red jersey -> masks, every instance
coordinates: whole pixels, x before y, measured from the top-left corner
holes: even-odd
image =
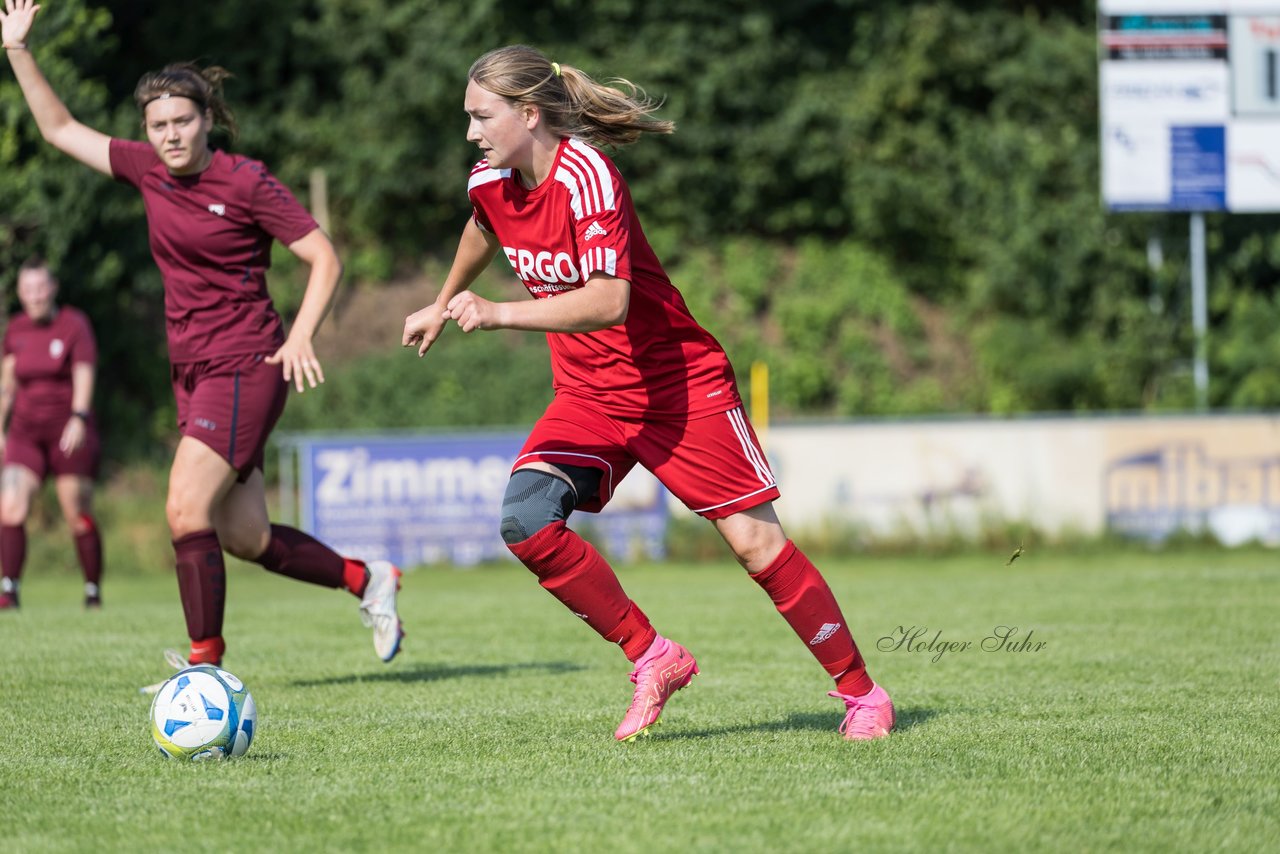
[[[534,298],[543,299],[581,288],[594,272],[630,281],[629,311],[623,324],[590,333],[548,333],[555,393],[585,399],[606,412],[623,417],[684,418],[726,411],[740,405],[731,364],[717,340],[694,320],[678,290],[673,286],[645,238],[626,185],[612,161],[598,149],[578,139],[561,141],[549,177],[535,189],[525,189],[511,169],[493,170],[483,159],[473,168],[468,187],[477,225],[496,236],[516,273]]]
[[[266,284],[272,240],[290,245],[319,226],[291,193],[258,161],[216,150],[208,167],[197,175],[172,176],[148,143],[111,139],[110,160],[113,177],[141,190],[147,215],[150,247],[164,283],[166,324],[170,361],[179,364],[227,356],[275,351],[284,341],[282,321],[274,308]]]
[[[63,424],[70,418],[72,409],[72,364],[95,364],[97,357],[96,341],[86,315],[73,307],[61,306],[47,323],[37,323],[25,314],[17,314],[12,317],[3,337],[3,356],[14,356],[17,386],[12,418],[36,425]]]

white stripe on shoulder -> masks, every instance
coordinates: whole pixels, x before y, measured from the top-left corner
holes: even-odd
[[[576,220],[582,220],[585,215],[582,196],[578,182],[569,170],[562,166],[555,172],[555,179],[566,187],[570,195],[570,204]]]
[[[491,169],[486,166],[482,169],[477,167],[471,174],[468,183],[468,192],[482,185],[503,179],[510,175],[510,169],[505,169],[499,170],[495,169]]]
[[[600,198],[589,175],[584,170],[581,163],[576,161],[566,153],[562,156],[556,177],[569,188],[571,195],[576,202],[574,209],[577,219],[598,214],[600,210]]]
[[[573,156],[595,175],[601,200],[601,209],[610,211],[616,207],[613,179],[605,159],[598,150],[588,144],[576,139],[570,139],[565,154]]]

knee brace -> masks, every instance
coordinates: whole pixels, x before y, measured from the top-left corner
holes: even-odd
[[[522,542],[554,522],[566,520],[578,501],[572,486],[560,478],[547,472],[531,469],[520,469],[511,476],[504,496],[502,510],[501,535],[505,543],[512,545]]]

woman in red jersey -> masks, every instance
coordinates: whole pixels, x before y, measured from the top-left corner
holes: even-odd
[[[695,321],[644,237],[625,182],[600,146],[625,146],[646,133],[671,133],[673,124],[649,119],[656,106],[627,80],[605,87],[577,69],[553,63],[533,48],[512,45],[483,55],[471,68],[465,98],[469,138],[485,156],[472,170],[468,187],[474,214],[465,226],[454,262],[436,301],[406,318],[402,343],[424,354],[451,319],[463,330],[514,329],[546,332],[551,352],[555,396],[515,461],[504,502],[501,534],[511,551],[538,577],[540,584],[607,640],[618,643],[633,665],[634,699],[614,737],[630,741],[655,724],[667,699],[699,671],[688,650],[658,634],[598,553],[564,523],[573,510],[597,511],[609,501],[619,481],[637,463],[652,471],[689,508],[711,521],[738,559],[831,676],[846,710],[840,729],[850,740],[883,737],[893,727],[893,706],[886,692],[871,680],[832,592],[816,568],[786,536],[771,506],[779,491],[742,406],[729,360],[716,340]],[[467,290],[500,251],[535,299],[493,303]]]
[[[97,355],[95,338],[86,314],[72,307],[57,305],[58,281],[42,258],[25,262],[19,269],[16,291],[23,312],[11,318],[3,337],[3,356],[0,366],[0,442],[4,461],[0,481],[0,610],[19,608],[19,585],[26,557],[26,523],[33,500],[47,475],[53,474],[58,502],[72,534],[85,582],[85,608],[101,606],[102,548],[92,509],[92,494],[99,461],[99,440],[91,411]]]
[[[190,663],[220,663],[225,647],[221,632],[226,595],[223,550],[280,574],[332,588],[345,588],[361,599],[361,619],[373,629],[375,652],[386,662],[396,655],[403,634],[395,606],[401,571],[387,562],[346,559],[303,532],[268,521],[262,471],[264,447],[285,403],[290,381],[300,391],[324,381],[311,339],[326,314],[342,270],[330,240],[296,199],[260,162],[209,147],[208,134],[216,124],[235,134],[234,120],[221,95],[225,70],[178,63],[143,76],[134,92],[147,142],[114,139],[76,121],[41,74],[25,40],[40,7],[31,0],[5,0],[2,27],[4,49],[44,140],[87,166],[140,190],[146,208],[151,250],[164,282],[167,341],[181,436],[171,469],[166,513],[175,551],[178,582],[191,644]],[[287,337],[265,284],[271,246],[277,240],[311,268],[304,298]]]

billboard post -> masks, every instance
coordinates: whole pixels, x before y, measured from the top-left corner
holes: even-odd
[[[1204,411],[1208,410],[1208,387],[1209,377],[1207,359],[1207,282],[1204,214],[1198,211],[1190,214],[1190,243],[1193,329],[1194,335],[1194,359],[1193,374],[1197,410]]]

